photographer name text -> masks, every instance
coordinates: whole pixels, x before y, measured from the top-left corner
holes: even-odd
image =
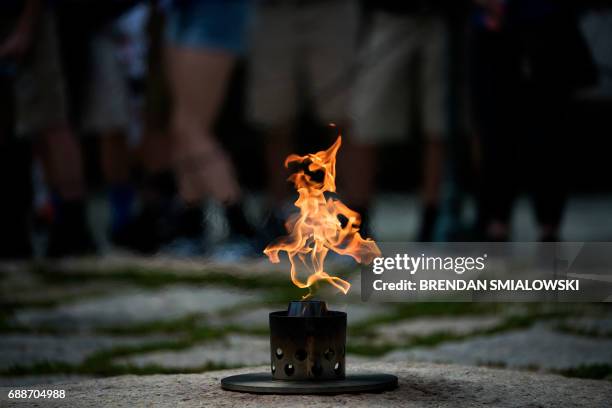
[[[387,282],[379,279],[373,281],[373,287],[375,291],[579,291],[579,280],[575,279],[525,280],[479,280],[473,279],[469,280],[461,279],[452,280],[438,279],[422,279],[418,281],[402,280],[395,282]]]

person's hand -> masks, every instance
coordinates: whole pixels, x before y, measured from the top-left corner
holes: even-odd
[[[9,58],[19,60],[26,54],[30,45],[30,37],[29,33],[21,30],[16,30],[3,41],[0,45],[0,58]]]

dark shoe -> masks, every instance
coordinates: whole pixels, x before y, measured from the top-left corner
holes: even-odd
[[[0,140],[0,185],[4,191],[0,203],[0,259],[27,259],[32,257],[31,229],[32,191],[32,174],[31,145],[23,141],[18,141],[8,135],[8,139]]]
[[[111,233],[111,242],[118,247],[144,254],[152,254],[156,252],[162,243],[160,238],[158,229],[159,217],[150,211],[143,211],[124,225]]]
[[[85,203],[81,200],[63,202],[58,204],[56,217],[50,229],[47,250],[47,257],[52,258],[58,258],[72,256],[79,256],[95,254],[96,248],[91,234],[89,225],[86,214]]]
[[[417,242],[432,242],[434,237],[434,229],[435,229],[439,211],[437,206],[430,206],[425,206],[422,216],[421,223],[417,237]]]

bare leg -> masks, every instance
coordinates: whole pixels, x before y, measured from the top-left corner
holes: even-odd
[[[428,141],[425,147],[425,156],[423,166],[422,195],[422,201],[424,206],[437,206],[439,203],[443,169],[444,151],[444,143],[437,141]]]
[[[64,200],[70,201],[83,199],[85,195],[85,187],[83,161],[81,150],[77,140],[67,123],[50,128],[42,134],[41,144],[43,157],[43,161],[47,175],[47,179],[50,185],[59,195]]]
[[[434,231],[438,217],[443,169],[444,151],[444,144],[433,137],[428,137],[427,142],[424,148],[424,154],[421,197],[422,205],[422,217],[417,239],[422,242],[428,242],[434,240]]]
[[[363,144],[351,143],[350,141],[346,144],[343,156],[339,157],[339,163],[341,172],[339,172],[339,179],[342,185],[342,190],[347,200],[347,204],[361,215],[361,223],[360,232],[364,237],[372,237],[370,210],[375,191],[375,184],[377,169],[377,150],[375,145],[369,144]]]
[[[126,183],[129,181],[130,165],[130,156],[127,144],[126,136],[121,130],[115,130],[101,136],[100,151],[100,159],[103,172],[106,182],[112,184]]]
[[[122,244],[118,238],[122,233],[129,226],[132,219],[135,195],[133,187],[130,179],[131,161],[131,157],[127,142],[127,136],[121,129],[109,130],[104,134],[100,135],[100,160],[102,169],[107,185],[110,208],[110,226],[111,236],[117,244]]]
[[[153,174],[166,171],[172,168],[172,163],[168,153],[171,149],[172,146],[170,137],[163,132],[153,129],[146,129],[139,151],[140,161],[145,171],[150,174]]]
[[[374,194],[377,163],[377,155],[376,146],[369,144],[361,144],[348,142],[345,147],[339,158],[339,164],[342,171],[338,173],[343,185],[342,189],[349,205],[364,209],[369,208]]]
[[[211,52],[170,46],[167,50],[167,58],[170,83],[174,105],[172,121],[173,159],[181,196],[186,203],[193,204],[198,202],[208,194],[222,203],[229,204],[239,201],[241,193],[230,160],[215,139],[212,128],[225,94],[227,83],[236,58],[224,52]]]
[[[80,146],[69,125],[63,124],[47,129],[41,136],[40,145],[47,179],[50,186],[57,195],[58,201],[54,207],[56,211],[49,235],[49,241],[47,249],[47,256],[58,257],[91,253],[96,250],[89,229],[87,220],[85,196],[86,192],[82,156]]]

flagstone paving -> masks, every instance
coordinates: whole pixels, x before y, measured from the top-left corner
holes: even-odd
[[[82,362],[88,357],[99,351],[108,350],[119,347],[134,346],[143,346],[173,340],[174,336],[162,335],[148,336],[108,336],[88,334],[82,335],[19,334],[8,333],[0,336],[0,370],[5,370],[16,366],[25,367],[47,362],[77,364]]]
[[[148,353],[114,361],[119,364],[125,363],[141,367],[152,365],[174,368],[198,368],[210,363],[222,366],[232,367],[239,366],[250,366],[266,364],[270,359],[270,343],[269,338],[252,336],[236,335],[231,335],[221,340],[199,345],[185,350]]]
[[[490,365],[516,368],[535,369],[562,370],[584,366],[600,364],[607,364],[612,365],[612,338],[593,338],[558,332],[552,330],[544,325],[537,325],[529,329],[512,331],[488,336],[480,336],[459,341],[452,341],[430,348],[419,347],[407,350],[398,350],[391,352],[383,358],[387,361],[426,361],[475,365]]]
[[[581,318],[567,319],[561,322],[560,321],[560,326],[570,331],[575,331],[596,336],[607,336],[612,337],[612,317],[604,318],[582,317]]]
[[[286,302],[298,298],[303,291],[286,291],[279,270],[265,269],[264,264],[244,262],[236,266],[160,259],[144,260],[110,258],[67,261],[35,267],[26,264],[0,265],[0,302],[6,306],[0,315],[0,383],[6,386],[55,383],[126,374],[157,374],[198,372],[225,367],[242,367],[267,364],[269,358],[268,313],[286,308]],[[605,378],[612,374],[612,309],[597,305],[546,304],[535,308],[528,304],[489,305],[435,304],[363,304],[357,295],[343,296],[323,290],[330,307],[348,312],[349,332],[348,368],[372,361],[390,360],[400,372],[408,367],[424,367],[418,361],[476,365],[491,365],[532,370],[562,371],[565,375]],[[359,275],[348,273],[358,293]],[[600,367],[594,371],[579,371],[584,365]],[[201,380],[213,386],[212,376],[204,375]],[[149,377],[137,377],[146,384]]]
[[[282,310],[284,307],[279,306],[277,307],[262,307],[250,308],[246,310],[240,310],[234,313],[221,316],[217,316],[207,319],[208,323],[214,326],[227,326],[229,325],[246,329],[261,330],[267,330],[269,325],[269,314],[273,311]]]
[[[12,321],[19,325],[61,328],[123,327],[139,323],[175,319],[191,314],[213,313],[245,303],[260,299],[256,291],[230,290],[226,288],[204,287],[181,285],[176,285],[158,289],[151,289],[129,290],[119,293],[76,302],[47,309],[34,308],[20,310],[16,312]]]
[[[351,304],[339,305],[334,309],[343,311],[347,313],[347,325],[353,325],[370,321],[387,316],[392,313],[394,307],[382,304],[369,304],[361,303],[359,304]]]
[[[177,369],[188,369],[201,367],[211,364],[229,367],[254,366],[270,363],[270,337],[241,335],[231,335],[221,340],[198,345],[184,350],[155,352],[139,354],[114,360],[115,364],[126,364],[138,367],[146,367],[152,365]],[[346,358],[348,367],[353,363],[371,360],[371,358],[357,356],[348,354]]]
[[[427,317],[407,320],[376,326],[375,331],[378,342],[400,344],[414,338],[438,334],[465,335],[472,333],[494,328],[502,323],[503,319],[501,316],[467,316],[465,317],[441,317],[435,318]]]

